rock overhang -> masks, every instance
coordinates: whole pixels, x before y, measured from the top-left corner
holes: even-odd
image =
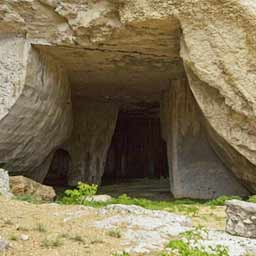
[[[63,64],[68,74],[73,96],[81,96],[108,100],[129,102],[148,101],[153,101],[158,100],[163,91],[167,90],[171,80],[185,77],[185,73],[182,61],[179,54],[180,48],[179,44],[181,31],[179,22],[174,18],[170,18],[158,21],[154,19],[135,23],[119,28],[115,28],[111,37],[95,43],[71,45],[41,44],[32,40],[33,46],[44,54],[50,55]]]

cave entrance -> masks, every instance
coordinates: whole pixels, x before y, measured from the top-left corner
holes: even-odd
[[[55,151],[49,170],[46,177],[44,181],[44,184],[56,187],[67,187],[68,185],[68,179],[67,181],[68,175],[69,170],[70,172],[71,164],[71,158],[68,152],[62,149],[59,149]]]
[[[121,109],[119,113],[116,127],[108,153],[104,175],[102,179],[103,191],[105,186],[117,194],[125,193],[132,196],[143,196],[152,198],[152,194],[157,197],[159,193],[170,195],[170,191],[168,179],[169,174],[168,167],[166,144],[161,135],[160,112],[158,103],[140,104],[135,108],[131,109]],[[147,195],[144,194],[146,190]]]

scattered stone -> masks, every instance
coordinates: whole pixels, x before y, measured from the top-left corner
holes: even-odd
[[[30,179],[23,176],[14,176],[10,177],[10,184],[11,192],[15,195],[31,195],[35,196],[40,199],[44,200],[51,201],[56,197],[56,194],[53,188],[49,186],[43,185],[35,181]]]
[[[98,215],[106,217],[104,219],[94,222],[92,225],[98,228],[109,230],[116,229],[120,230],[122,233],[122,241],[125,251],[132,253],[147,253],[151,251],[162,249],[166,243],[170,240],[171,237],[176,236],[183,232],[190,230],[192,227],[191,219],[187,217],[174,214],[164,211],[150,210],[134,205],[120,205],[110,205],[98,210]]]
[[[227,206],[226,210],[227,218],[226,227],[226,231],[231,234],[249,238],[256,238],[256,205],[255,203],[251,203],[238,200],[231,200],[226,202],[226,206]]]
[[[1,236],[0,238],[0,252],[2,252],[10,248],[10,244],[6,241],[1,239]]]
[[[92,196],[88,196],[84,199],[87,201],[94,202],[108,202],[112,200],[112,197],[109,195],[94,195]]]
[[[26,241],[29,240],[29,236],[25,234],[21,234],[20,238],[22,241]]]
[[[10,189],[9,184],[9,176],[7,171],[3,169],[0,169],[0,194],[7,197],[11,197]]]

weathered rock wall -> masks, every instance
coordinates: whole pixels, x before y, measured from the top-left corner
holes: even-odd
[[[180,66],[179,41],[182,33],[181,46],[181,53],[194,97],[207,121],[208,130],[212,146],[225,163],[234,173],[252,192],[256,192],[256,135],[255,131],[256,115],[256,91],[255,87],[256,75],[256,3],[251,0],[197,0],[193,1],[181,0],[160,1],[150,0],[146,1],[136,0],[105,1],[35,0],[22,0],[18,1],[2,0],[0,4],[0,25],[1,41],[0,54],[7,52],[1,59],[1,72],[5,73],[7,69],[11,77],[1,79],[0,106],[0,115],[4,116],[9,112],[8,108],[14,104],[22,90],[22,86],[18,86],[17,76],[24,80],[26,69],[24,65],[27,57],[19,50],[24,46],[2,41],[12,35],[22,34],[28,42],[32,42],[36,45],[47,45],[48,49],[53,46],[57,49],[56,56],[63,60],[68,59],[67,64],[71,67],[70,80],[77,84],[77,89],[84,93],[83,87],[87,72],[93,77],[93,72],[90,68],[90,59],[87,63],[88,50],[107,53],[103,65],[102,61],[96,62],[94,69],[104,71],[107,66],[112,70],[110,77],[115,78],[119,75],[118,86],[119,90],[124,83],[128,81],[127,88],[135,87],[133,94],[137,94],[135,85],[140,83],[141,76],[146,77],[156,72],[151,79],[143,80],[143,86],[148,85],[148,80],[160,81],[163,76],[166,80],[183,75],[182,69],[173,67]],[[134,75],[130,80],[127,71],[124,79],[120,73],[115,76],[116,71],[122,69],[126,71],[131,70]],[[28,136],[28,147],[33,148],[39,146]],[[9,155],[16,155],[14,148],[8,144]],[[7,58],[16,52],[20,52],[22,56]],[[111,63],[118,69],[112,69],[107,63]],[[169,68],[175,71],[171,74],[165,71]],[[24,113],[24,107],[20,106],[20,114]],[[7,103],[3,103],[3,98],[10,98]],[[28,135],[23,135],[16,129],[17,134],[22,137]],[[139,74],[140,68],[146,71]],[[100,90],[104,84],[99,82]],[[119,58],[115,58],[115,53],[119,54]],[[121,92],[122,97],[126,97],[125,93]],[[4,135],[9,134],[3,129]],[[103,81],[106,76],[102,75]],[[113,92],[119,91],[114,88]],[[31,115],[37,114],[32,111]],[[66,55],[71,56],[69,60]]]
[[[203,125],[203,119],[200,111],[189,87],[186,79],[171,82],[169,91],[165,93],[161,106],[162,110],[161,118],[162,118],[163,135],[167,143],[171,188],[172,192],[176,198],[182,198],[186,197],[207,199],[217,197],[221,195],[239,195],[244,196],[248,195],[248,191],[238,182],[232,173],[228,170],[217,156],[209,144],[207,135]]]
[[[254,33],[252,29],[256,25],[255,21],[256,5],[251,1],[236,1],[224,4],[226,1],[211,1],[203,7],[203,4],[199,1],[198,5],[193,6],[194,13],[193,17],[185,14],[186,12],[180,16],[183,33],[183,38],[181,42],[181,53],[193,93],[201,109],[209,123],[209,128],[212,140],[215,144],[215,148],[224,161],[236,175],[240,179],[250,188],[252,192],[256,192],[256,136],[255,132],[256,110],[256,93],[255,86],[256,74],[255,69],[256,65],[255,58],[256,53]]]
[[[71,137],[64,147],[69,153],[71,157],[72,165],[71,169],[68,175],[68,181],[70,185],[76,185],[78,181],[100,184],[102,175],[103,175],[106,162],[107,154],[115,128],[119,108],[118,105],[111,103],[97,102],[82,98],[75,97],[73,101],[74,126],[73,133]]]
[[[11,38],[9,39],[1,39],[1,45],[0,50],[2,63],[0,70],[1,94],[0,115],[0,143],[1,161],[9,171],[20,172],[34,177],[35,179],[42,180],[47,171],[47,162],[44,161],[54,148],[63,142],[69,135],[72,125],[72,116],[69,84],[63,69],[54,59],[49,56],[43,56],[32,48],[25,40],[18,38]]]

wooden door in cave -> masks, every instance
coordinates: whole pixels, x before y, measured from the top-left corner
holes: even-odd
[[[105,172],[103,178],[114,180],[140,178],[153,178],[168,177],[168,167],[167,160],[166,145],[161,136],[160,119],[155,117],[137,116],[130,115],[126,113],[120,113],[119,116],[116,128],[109,151]]]

